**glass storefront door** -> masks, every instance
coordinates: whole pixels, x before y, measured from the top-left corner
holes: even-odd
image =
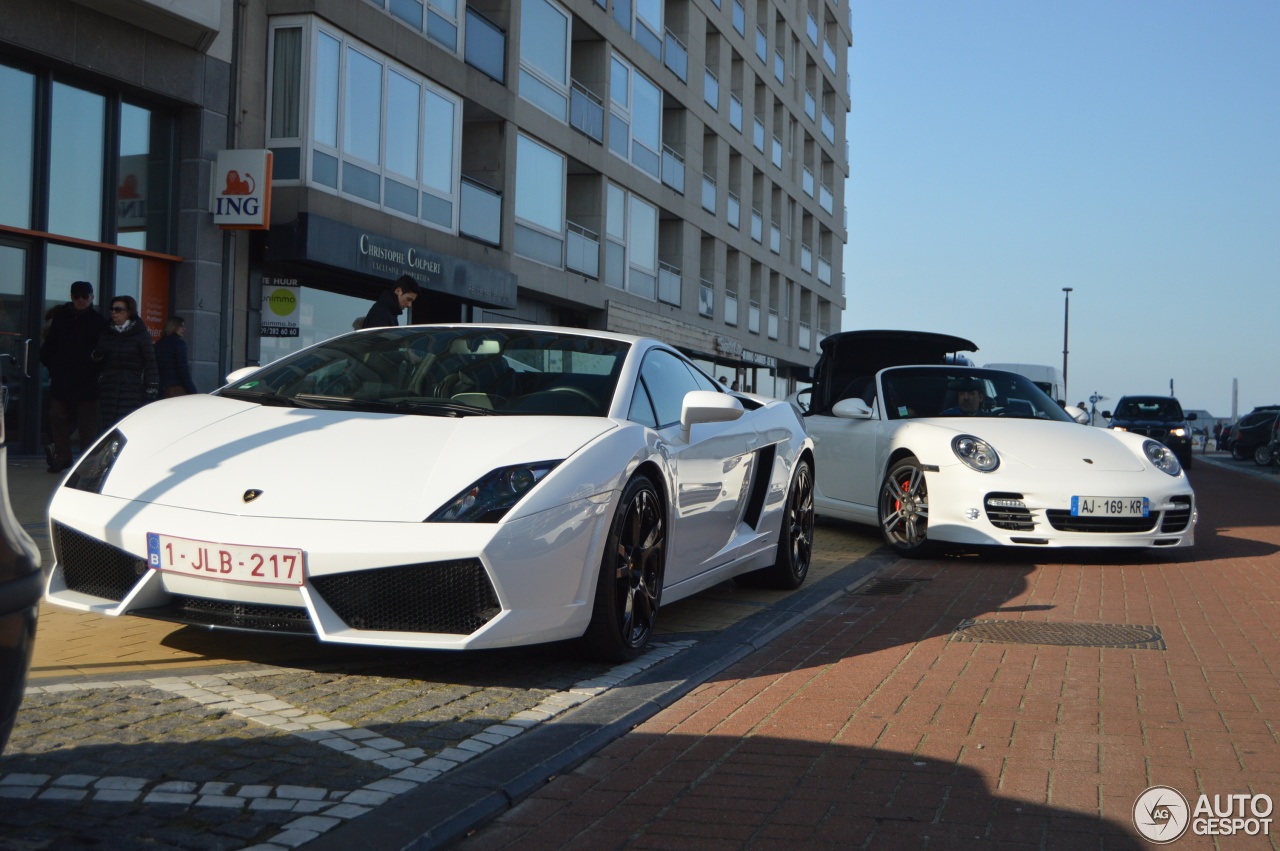
[[[36,382],[40,371],[38,360],[39,339],[33,339],[27,308],[28,250],[20,244],[0,242],[0,373],[3,377],[2,391],[4,424],[8,442],[20,452],[35,443],[32,431],[37,428],[38,414],[30,410],[32,400],[37,399]]]

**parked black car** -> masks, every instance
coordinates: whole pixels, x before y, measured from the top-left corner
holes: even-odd
[[[7,452],[5,448],[3,420],[0,416],[0,752],[6,744],[22,699],[36,631],[38,606],[43,586],[39,552],[14,515],[10,503],[7,479]]]
[[[1251,459],[1262,466],[1270,463],[1269,445],[1274,424],[1280,416],[1280,405],[1259,406],[1249,413],[1244,415],[1232,429],[1229,446],[1233,458],[1237,460],[1246,460]]]
[[[1166,396],[1125,396],[1120,399],[1114,413],[1105,410],[1103,416],[1110,420],[1110,427],[1140,434],[1162,442],[1172,450],[1184,468],[1190,469],[1193,463],[1192,432],[1190,421],[1196,418],[1195,413],[1185,414],[1177,398]]]

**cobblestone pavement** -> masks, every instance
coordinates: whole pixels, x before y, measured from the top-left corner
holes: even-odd
[[[298,847],[437,780],[453,777],[450,771],[512,743],[625,684],[754,615],[767,614],[789,595],[727,584],[663,608],[659,641],[635,663],[615,667],[586,661],[564,644],[464,654],[329,646],[312,641],[204,631],[135,618],[106,618],[46,606],[42,611],[31,677],[11,740],[0,760],[0,849],[11,851],[76,848],[283,849]],[[879,546],[875,531],[821,523],[808,587],[837,575]],[[52,562],[42,514],[54,481],[31,463],[9,465],[18,518],[43,549],[46,570]]]

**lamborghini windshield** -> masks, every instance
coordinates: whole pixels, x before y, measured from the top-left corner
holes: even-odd
[[[464,328],[409,326],[340,336],[282,359],[219,391],[219,395],[271,405],[452,416],[506,414],[601,416],[607,414],[629,344],[583,335],[470,326]]]
[[[884,370],[879,377],[884,396],[884,409],[889,419],[906,419],[932,417],[1007,417],[1074,422],[1062,408],[1026,377],[1009,372],[952,366],[938,367],[905,367]]]

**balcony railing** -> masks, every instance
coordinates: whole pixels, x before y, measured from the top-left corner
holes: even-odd
[[[780,82],[785,82],[785,61],[782,53],[775,50],[774,63],[774,77]]]
[[[759,303],[754,301],[750,301],[748,311],[748,331],[752,333],[760,334],[761,307]]]
[[[743,5],[738,0],[734,0],[732,15],[732,25],[741,37],[745,35],[745,10]]]
[[[760,211],[753,208],[751,212],[751,239],[758,243],[762,243],[763,239],[763,217]]]
[[[818,263],[818,278],[820,282],[829,285],[831,284],[831,264],[829,259],[819,256]]]
[[[701,279],[699,287],[699,314],[706,317],[714,317],[714,288],[713,284],[705,279]]]
[[[758,117],[753,118],[753,144],[755,148],[761,152],[765,152],[765,129],[763,121]]]
[[[803,272],[812,274],[813,268],[813,255],[811,247],[802,243],[801,247],[800,266]]]
[[[460,188],[459,231],[464,236],[494,245],[501,245],[501,208],[502,196],[500,191],[483,183],[462,175]]]
[[[821,346],[822,341],[829,336],[829,332],[819,327],[816,331],[816,336],[814,342],[815,349]]]
[[[779,336],[779,317],[778,312],[774,309],[769,309],[767,319],[767,335],[769,339],[777,340]]]
[[[781,169],[783,160],[783,144],[781,139],[776,134],[772,137],[771,160],[775,168]]]
[[[819,41],[819,30],[817,22],[812,13],[806,13],[806,33],[811,43],[817,46]]]
[[[812,120],[816,120],[816,100],[814,96],[810,91],[806,90],[804,98],[804,110],[806,115]]]
[[[824,110],[822,114],[821,124],[823,136],[829,141],[834,143],[835,131],[835,127],[834,122],[830,115]]]
[[[506,41],[505,32],[478,12],[468,7],[466,11],[466,32],[464,48],[464,59],[466,63],[476,68],[500,83],[505,83],[505,63]]]
[[[741,99],[735,94],[730,94],[730,124],[741,133],[743,126],[743,107]]]
[[[832,71],[837,71],[837,59],[835,51],[829,42],[824,37],[822,49],[824,61]]]
[[[702,194],[701,203],[703,208],[713,214],[716,210],[716,183],[714,179],[708,175],[704,173],[702,177]]]
[[[664,144],[662,158],[662,182],[682,194],[684,193],[685,181],[685,167],[683,159],[673,148]]]
[[[687,46],[668,29],[665,32],[663,56],[664,64],[683,82],[687,82],[688,58]]]
[[[599,278],[599,235],[594,232],[571,221],[567,221],[566,268],[580,273],[588,277]]]
[[[831,189],[825,184],[821,184],[819,188],[819,196],[820,206],[828,213],[833,213],[833,194]]]
[[[727,192],[727,204],[726,219],[728,224],[736,229],[740,227],[740,200],[738,196],[732,192]]]
[[[767,62],[767,36],[763,29],[757,28],[756,35],[756,53],[761,62]]]
[[[572,126],[596,141],[602,143],[603,139],[604,110],[601,99],[597,95],[575,80],[571,87],[570,118]]]
[[[681,304],[681,269],[666,263],[659,263],[658,290],[658,300],[667,303],[678,306]]]
[[[798,326],[798,347],[803,350],[810,350],[811,342],[811,330],[808,323],[800,322]]]
[[[815,191],[815,179],[814,174],[810,168],[806,166],[803,170],[802,181],[802,187],[805,194],[812,198]]]
[[[776,254],[780,254],[781,248],[781,229],[779,224],[775,222],[771,222],[770,229],[770,251]]]
[[[708,68],[705,69],[704,88],[704,101],[714,109],[718,111],[718,78],[712,70]]]
[[[735,292],[726,291],[725,300],[725,324],[733,326],[738,326],[738,300]]]

